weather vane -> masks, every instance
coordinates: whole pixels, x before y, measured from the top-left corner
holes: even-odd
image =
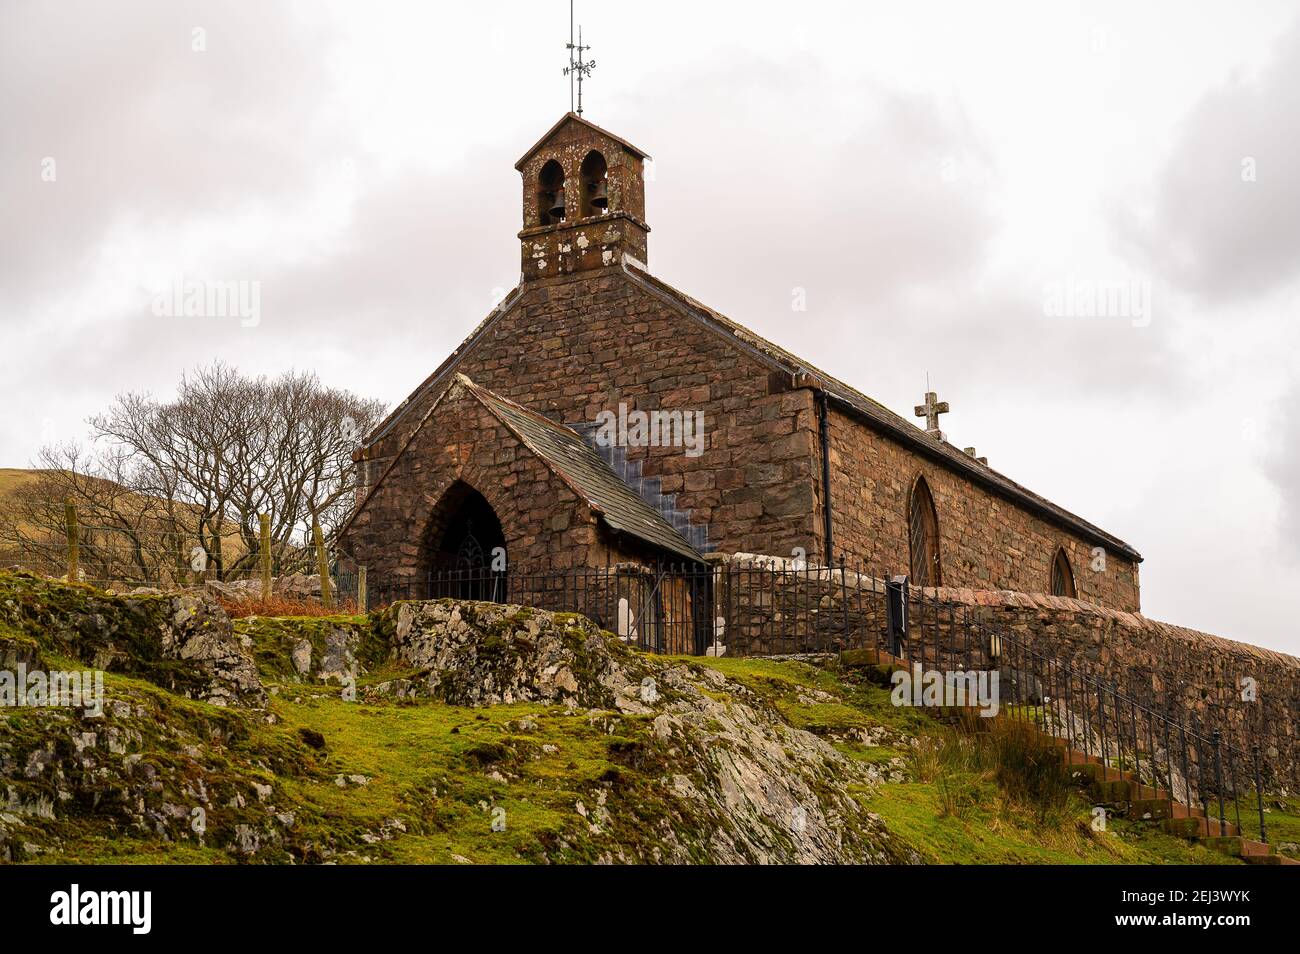
[[[584,53],[592,47],[582,44],[581,26],[578,30],[578,39],[575,45],[573,37],[574,23],[573,0],[570,0],[570,38],[566,47],[569,52],[569,66],[562,72],[570,78],[570,112],[575,111],[574,92],[574,79],[577,83],[576,102],[576,112],[580,117],[583,113],[582,100],[582,83],[596,65],[594,60],[584,62]]]

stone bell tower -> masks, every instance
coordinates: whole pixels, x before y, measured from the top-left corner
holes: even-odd
[[[643,161],[648,154],[570,111],[515,164],[523,179],[523,228],[520,232],[522,270],[525,281],[620,265],[625,258],[644,268],[647,262],[647,237],[650,230],[645,222]]]

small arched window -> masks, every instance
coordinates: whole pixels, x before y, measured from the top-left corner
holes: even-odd
[[[604,214],[608,211],[608,181],[606,160],[599,151],[592,150],[584,159],[580,169],[580,174],[582,185],[582,198],[580,216],[585,217]]]
[[[909,506],[909,526],[910,560],[912,583],[921,586],[942,586],[938,520],[933,498],[924,476],[918,476],[912,488]]]
[[[538,187],[538,220],[541,225],[555,224],[564,221],[566,217],[566,201],[564,185],[565,177],[563,169],[558,161],[552,159],[545,163],[539,174]]]
[[[1052,562],[1050,589],[1051,595],[1075,599],[1076,595],[1075,581],[1071,566],[1063,547],[1058,547]]]

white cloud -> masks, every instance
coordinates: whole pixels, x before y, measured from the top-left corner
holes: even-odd
[[[652,271],[906,414],[930,379],[954,408],[945,428],[1016,479],[1128,539],[1144,552],[1144,605],[1149,614],[1298,652],[1292,611],[1265,592],[1300,591],[1296,551],[1300,433],[1289,419],[1300,331],[1291,328],[1300,251],[1300,174],[1287,164],[1296,147],[1299,33],[1285,4],[1264,3],[1244,17],[1227,5],[1093,3],[1081,11],[1017,2],[1000,19],[971,4],[938,2],[902,9],[817,3],[736,17],[727,6],[668,1],[653,7],[605,5],[584,14],[599,65],[588,92],[589,116],[657,157],[648,197]],[[202,2],[62,3],[0,6],[0,344],[7,360],[0,463],[22,466],[46,439],[71,437],[121,389],[170,390],[184,368],[221,357],[252,373],[311,366],[327,381],[394,403],[407,395],[518,278],[516,157],[567,108],[563,17],[535,2],[472,7],[330,4],[216,6]],[[262,282],[261,324],[155,318],[148,309],[151,283],[174,274]],[[1155,301],[1151,324],[1044,316],[1044,285],[1069,280],[1150,280]],[[1269,421],[1262,443],[1238,440],[1245,418]],[[1225,562],[1246,582],[1234,587],[1205,585]],[[1257,158],[1258,181],[1240,182],[1241,157]],[[190,49],[192,27],[207,29],[205,53]],[[39,178],[45,156],[58,162],[54,184]],[[803,289],[809,310],[791,311],[793,289]]]

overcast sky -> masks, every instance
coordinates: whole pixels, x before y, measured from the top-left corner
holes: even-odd
[[[655,156],[647,198],[652,272],[909,416],[929,382],[953,407],[943,426],[957,446],[974,445],[997,469],[1128,541],[1142,551],[1142,603],[1146,615],[1300,654],[1300,383],[1300,11],[1293,2],[945,3],[585,3],[577,10],[597,65],[586,91],[587,116]],[[327,382],[395,404],[407,395],[518,280],[519,184],[513,161],[568,109],[566,0],[464,4],[4,0],[0,10],[0,344],[4,365],[0,466],[28,466],[41,444],[84,437],[85,419],[127,388],[168,394],[183,370],[219,357],[253,373],[310,367]],[[188,280],[260,282],[260,319],[165,317],[151,306],[178,274]],[[1093,318],[1051,307],[1056,292],[1107,286],[1151,291],[1147,314]]]

